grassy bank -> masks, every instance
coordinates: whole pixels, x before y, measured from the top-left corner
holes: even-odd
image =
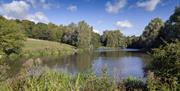
[[[26,40],[24,44],[26,45],[23,48],[23,55],[27,57],[31,57],[44,56],[60,56],[69,55],[77,52],[78,51],[75,47],[65,44],[56,42],[41,40],[36,39],[32,39],[28,38],[27,41]]]

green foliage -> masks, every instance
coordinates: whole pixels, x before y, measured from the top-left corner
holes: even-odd
[[[77,24],[71,23],[73,24],[71,24],[66,27],[65,28],[66,31],[64,31],[62,39],[62,42],[65,43],[75,46],[79,48],[86,49],[90,49],[95,48],[99,46],[100,46],[100,36],[92,31],[92,27],[89,26],[86,22],[82,21]]]
[[[78,38],[78,34],[79,34],[77,29],[77,25],[73,23],[71,24],[69,24],[66,28],[65,26],[64,31],[61,41],[64,43],[69,44],[75,46],[79,45],[77,44]]]
[[[180,85],[177,81],[177,79],[172,80],[169,82],[165,82],[163,78],[164,77],[160,77],[154,76],[156,75],[152,72],[148,72],[147,77],[147,90],[150,91],[179,91],[180,89]]]
[[[138,38],[134,36],[130,37],[134,39],[131,39],[131,44],[130,42],[129,47],[132,47],[144,49],[148,50],[152,48],[158,47],[160,42],[159,41],[159,33],[163,27],[164,26],[164,22],[159,18],[154,18],[156,19],[151,20],[151,22],[146,26],[142,35]]]
[[[19,54],[21,51],[22,45],[23,47],[24,36],[22,31],[21,30],[21,26],[17,24],[15,24],[17,23],[13,21],[9,21],[0,19],[0,51],[4,52],[5,54],[9,55],[13,53]]]
[[[22,20],[21,22],[17,22],[22,25],[24,32],[25,30],[25,35],[28,37],[32,38],[33,37],[32,34],[32,30],[34,25],[35,27],[35,23],[27,20]]]
[[[91,48],[91,35],[92,37],[91,33],[92,35],[92,30],[90,26],[89,28],[89,25],[83,21],[82,21],[78,23],[78,28],[79,32],[78,39],[78,45],[76,45],[80,48]]]
[[[175,78],[180,79],[180,71],[179,73],[180,67],[180,42],[175,43],[168,44],[165,46],[163,46],[157,49],[155,49],[152,56],[153,56],[153,61],[151,63],[151,68],[155,73],[156,74],[159,76],[167,78],[169,80],[173,79],[172,80]]]
[[[63,29],[62,31],[61,27],[56,26],[55,24],[49,23],[48,26],[48,30],[52,31],[51,32],[49,40],[54,41],[61,42],[62,37],[63,33]]]
[[[28,76],[30,77],[20,76],[15,78],[11,80],[4,84],[5,87],[4,88],[6,87],[6,91],[114,91],[116,88],[115,83],[111,82],[110,78],[104,75],[105,76],[98,77],[92,73],[93,74],[80,74],[82,73],[77,74],[74,76],[64,73],[60,72],[58,72],[47,71],[37,76]]]
[[[143,48],[147,48],[145,49],[157,47],[156,43],[157,44],[158,44],[157,37],[158,39],[159,32],[162,28],[164,26],[164,22],[159,18],[156,18],[154,19],[146,26],[144,31],[142,35],[140,36],[140,40],[138,41],[141,41],[139,45]]]
[[[131,41],[133,42],[129,44],[128,47],[139,48],[143,48],[147,50],[151,50],[150,49],[159,47],[159,46],[164,44],[164,41],[169,43],[173,42],[178,41],[180,40],[180,35],[179,37],[180,33],[180,6],[177,6],[174,12],[170,17],[169,20],[166,21],[165,24],[163,23],[161,19],[157,18],[156,18],[149,23],[148,26],[146,26],[144,31],[142,35],[141,35],[137,41]]]
[[[138,45],[138,43],[139,37],[138,37],[134,35],[132,36],[130,36],[126,37],[126,40],[127,48],[139,48]]]
[[[124,40],[123,34],[118,30],[114,30],[116,31],[105,31],[102,36],[101,39],[101,40],[103,44],[103,46],[110,47],[118,47],[122,48],[126,47],[125,38]]]
[[[123,84],[125,87],[127,91],[144,91],[146,87],[145,83],[143,81],[133,77],[128,77],[127,79],[123,80]]]
[[[162,39],[163,37],[166,41],[170,42],[173,41],[180,40],[180,35],[179,37],[180,33],[180,6],[179,6],[177,7],[176,7],[175,11],[170,17],[168,21],[166,21],[165,26],[165,27],[161,33]]]
[[[101,46],[101,44],[100,35],[97,33],[92,32],[92,38],[91,36],[92,40],[91,38],[91,43],[95,49],[96,48],[97,48]]]
[[[152,57],[153,57],[153,59],[150,64],[150,70],[154,72],[155,73],[152,73],[148,74],[148,78],[147,82],[149,91],[179,91],[180,89],[180,71],[180,42],[176,42],[178,43],[173,43],[167,44],[164,46],[159,47],[161,48],[154,49]]]

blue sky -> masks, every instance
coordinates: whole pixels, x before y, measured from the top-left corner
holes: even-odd
[[[0,14],[10,19],[27,19],[36,22],[42,22],[46,23],[51,22],[59,25],[60,24],[68,24],[72,22],[77,23],[78,21],[85,20],[89,25],[93,26],[94,30],[95,31],[101,33],[105,30],[115,29],[119,29],[124,35],[140,35],[144,29],[145,26],[149,23],[151,19],[158,17],[166,21],[169,17],[174,11],[175,7],[180,4],[180,0],[0,0]]]

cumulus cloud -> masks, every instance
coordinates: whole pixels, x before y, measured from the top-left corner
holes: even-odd
[[[119,28],[129,28],[133,27],[132,23],[127,20],[123,20],[125,21],[118,21],[116,22],[116,26]]]
[[[31,21],[34,21],[36,23],[41,22],[48,23],[49,21],[47,17],[41,12],[36,12],[36,13],[32,15],[29,15],[25,18]]]
[[[148,1],[138,2],[136,4],[137,6],[143,8],[147,11],[151,11],[155,10],[156,6],[160,3],[160,0],[146,0]]]
[[[78,11],[77,10],[77,6],[73,5],[71,5],[66,9],[68,10],[72,12]]]
[[[25,19],[27,19],[33,21],[37,23],[37,22],[41,22],[48,23],[48,18],[41,12],[37,12],[33,14],[31,14],[29,13],[30,7],[30,6],[27,2],[23,1],[13,1],[10,3],[4,3],[0,5],[0,14],[9,19],[22,19],[20,20]]]
[[[20,19],[21,18],[25,18],[25,17],[27,14],[27,12],[30,6],[26,3],[23,1],[13,1],[12,3],[4,4],[0,5],[0,13],[9,18],[16,18]]]
[[[117,0],[113,3],[109,2],[106,3],[106,6],[105,10],[109,13],[118,13],[120,10],[121,9],[126,5],[127,1],[128,0]]]
[[[94,32],[100,34],[100,31],[96,29],[93,29]]]
[[[52,7],[57,5],[54,5],[46,0],[22,0],[24,1],[31,5],[33,8],[37,8],[50,9]]]

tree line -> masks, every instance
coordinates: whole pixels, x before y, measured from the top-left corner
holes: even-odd
[[[180,40],[180,17],[179,19],[180,15],[180,6],[178,6],[176,7],[174,12],[166,22],[163,22],[160,18],[156,18],[150,21],[150,22],[145,28],[142,34],[143,35],[137,36],[139,37],[135,36],[127,37],[128,47],[131,48],[137,48],[149,50],[153,48],[156,48],[163,44],[168,43],[170,43],[175,42]]]
[[[18,41],[23,41],[26,37],[30,38],[46,40],[69,44],[78,48],[89,49],[97,48],[101,46],[109,47],[132,48],[136,48],[140,49],[151,50],[152,48],[156,48],[165,43],[166,42],[172,42],[179,41],[180,39],[180,17],[179,19],[180,11],[180,7],[176,7],[175,11],[166,22],[163,22],[160,18],[156,18],[150,21],[150,22],[145,28],[143,33],[139,37],[135,36],[130,36],[126,37],[119,31],[121,30],[107,30],[103,32],[103,35],[98,34],[93,31],[93,27],[89,25],[84,21],[80,21],[78,24],[72,23],[68,25],[56,25],[52,23],[44,24],[46,23],[37,23],[37,24],[31,21],[27,20],[9,20],[1,16],[0,19],[0,36],[1,34],[0,41],[0,47],[1,45],[0,51],[6,53],[6,54],[17,53],[20,51],[22,45],[23,44]]]
[[[120,31],[121,30],[108,30],[103,33],[103,35],[98,34],[93,31],[93,27],[89,25],[84,21],[81,21],[76,24],[74,23],[72,23],[68,25],[56,25],[52,23],[44,24],[46,23],[37,23],[37,24],[31,21],[27,20],[17,20],[19,19],[13,20],[9,20],[5,18],[2,16],[0,16],[0,40],[1,40],[0,44],[1,48],[1,52],[4,52],[5,54],[18,53],[17,51],[20,51],[23,43],[21,42],[24,41],[26,37],[29,38],[39,39],[43,40],[54,41],[62,43],[65,43],[74,46],[78,48],[88,49],[92,49],[97,48],[101,46],[110,47],[119,47],[123,48],[126,47],[125,37],[123,35]],[[9,35],[13,35],[14,36],[9,36]]]

